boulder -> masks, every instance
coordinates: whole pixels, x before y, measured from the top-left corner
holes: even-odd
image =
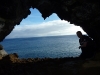
[[[9,54],[1,58],[3,59],[1,61],[4,63],[15,63],[18,59],[18,54],[16,53],[12,53],[14,54]]]
[[[0,58],[4,57],[5,56],[9,54],[4,50],[2,45],[0,45]]]

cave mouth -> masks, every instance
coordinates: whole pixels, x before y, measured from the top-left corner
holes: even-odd
[[[86,34],[82,29],[80,26],[75,26],[74,24],[70,24],[70,22],[63,20],[62,20],[57,16],[58,15],[54,13],[48,17],[44,20],[42,17],[42,14],[37,10],[39,9],[33,8],[35,9],[31,8],[30,7],[31,14],[24,19],[20,22],[20,25],[16,25],[12,32],[5,38],[22,38],[33,37],[37,37],[50,36],[54,36],[69,35],[76,35],[77,30],[78,31],[82,31],[83,34]]]
[[[60,19],[55,13],[50,16],[44,20],[41,16],[41,13],[36,9],[30,9],[31,13],[27,18],[22,20],[22,22],[13,29],[13,30],[6,38],[2,43],[2,46],[3,44],[5,50],[10,54],[11,53],[16,53],[18,54],[20,58],[38,58],[36,57],[43,58],[48,57],[52,58],[69,57],[75,57],[79,56],[81,52],[78,48],[79,45],[78,40],[78,39],[75,34],[76,34],[76,31],[83,31],[81,32],[86,33],[78,26],[76,26],[64,20],[60,20]],[[75,45],[72,47],[70,46]],[[36,15],[33,15],[34,14]]]

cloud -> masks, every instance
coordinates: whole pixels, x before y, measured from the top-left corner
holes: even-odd
[[[52,20],[54,21],[43,22],[39,24],[35,24],[25,25],[20,25],[16,26],[13,30],[7,37],[8,38],[19,38],[32,37],[36,37],[47,36],[51,36],[66,35],[73,35],[77,33],[75,32],[79,30],[82,31],[84,33],[85,33],[79,26],[75,26],[75,25],[69,23],[69,22],[62,20]]]

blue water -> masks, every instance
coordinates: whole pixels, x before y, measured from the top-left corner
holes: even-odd
[[[81,51],[81,50],[78,49],[79,44],[78,39],[79,38],[75,35],[69,35],[65,36],[58,36],[44,37],[40,37],[26,38],[22,38],[10,39],[6,39],[2,42],[1,43],[6,51],[6,52],[10,54],[13,53],[17,53],[20,59],[21,58],[43,58],[47,57],[52,58],[69,57],[78,57],[80,55]]]

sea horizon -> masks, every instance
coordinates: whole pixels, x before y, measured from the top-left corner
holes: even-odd
[[[6,51],[7,51],[8,54],[15,53],[17,53],[20,59],[21,58],[47,58],[45,57],[49,58],[53,58],[68,57],[77,57],[79,56],[81,51],[78,48],[79,45],[78,38],[76,35],[63,35],[59,36],[49,36],[35,37],[19,38],[13,38],[7,39],[7,38],[2,42],[1,43]]]
[[[9,37],[11,38],[7,38],[7,37],[3,40],[8,39],[18,39],[31,38],[35,38],[48,37],[57,37],[70,36],[77,36],[74,34],[72,35],[60,35],[48,36],[39,36],[27,37],[18,37],[14,38],[16,37],[13,38]],[[2,40],[1,42],[3,42]]]

